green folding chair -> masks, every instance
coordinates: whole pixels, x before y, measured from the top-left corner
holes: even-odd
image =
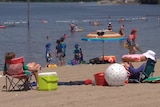
[[[146,82],[146,79],[151,78],[153,77],[154,69],[156,63],[157,62],[153,60],[149,58],[148,58],[145,66],[142,72],[140,72],[140,75],[138,79],[130,79],[128,80],[130,84],[131,83],[139,83]]]
[[[156,63],[157,62],[149,58],[148,60],[147,58],[147,62],[146,65],[144,69],[140,74],[139,82],[140,80],[140,82],[144,82],[144,80],[148,78],[153,77],[154,69]]]

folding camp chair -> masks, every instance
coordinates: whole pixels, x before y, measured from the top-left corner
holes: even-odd
[[[24,58],[22,57],[18,57],[20,58],[15,58],[9,61],[6,61],[7,73],[5,76],[6,78],[6,87],[5,85],[6,91],[24,90],[28,90],[30,88],[30,84],[31,74],[27,75],[28,74],[24,74],[23,66],[24,60]]]
[[[144,82],[144,80],[150,77],[153,77],[154,69],[156,63],[157,62],[153,60],[149,58],[148,58],[145,66],[142,72],[140,72],[140,75],[138,79],[130,79],[129,77],[128,81],[131,83],[140,83]]]

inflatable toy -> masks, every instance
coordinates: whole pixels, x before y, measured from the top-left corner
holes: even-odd
[[[4,25],[0,25],[0,29],[5,29],[7,27]]]
[[[46,66],[49,68],[56,68],[57,66],[57,64],[50,64]]]
[[[115,63],[116,61],[116,56],[102,56],[101,55],[100,60],[103,60],[104,58],[104,60],[109,62],[110,63]]]
[[[83,28],[78,28],[74,30],[77,32],[82,32],[83,30]]]
[[[91,33],[86,36],[88,38],[121,38],[122,36],[118,33],[106,30],[101,30],[103,31],[99,31],[93,32]]]
[[[122,61],[125,62],[133,62],[146,61],[146,59],[144,55],[142,54],[130,54],[126,55],[123,55],[122,57]]]

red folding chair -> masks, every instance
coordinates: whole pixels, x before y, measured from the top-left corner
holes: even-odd
[[[5,85],[6,91],[10,91],[23,90],[27,90],[31,88],[30,84],[31,74],[25,74],[23,69],[24,59],[23,57],[18,57],[20,58],[15,58],[9,61],[6,61],[7,73],[5,76],[6,78],[6,87]]]

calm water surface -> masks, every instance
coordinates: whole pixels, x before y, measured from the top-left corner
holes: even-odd
[[[67,43],[67,60],[71,60],[73,57],[73,48],[75,43],[80,44],[84,54],[84,60],[88,61],[88,60],[92,58],[102,56],[102,43],[98,42],[89,42],[81,41],[81,38],[86,36],[89,33],[99,29],[106,29],[108,22],[112,22],[113,27],[113,31],[118,32],[120,26],[123,24],[125,25],[125,32],[127,36],[131,32],[132,28],[138,28],[138,34],[137,41],[139,45],[143,51],[150,49],[154,50],[157,54],[158,59],[160,56],[159,42],[160,38],[160,20],[157,19],[160,18],[160,12],[159,14],[160,6],[158,5],[102,5],[95,3],[82,3],[84,4],[76,3],[30,3],[30,28],[29,33],[27,27],[27,3],[0,3],[0,24],[9,23],[15,22],[15,26],[8,27],[5,29],[0,29],[0,37],[1,35],[0,44],[0,65],[1,63],[0,70],[4,62],[4,54],[9,51],[13,51],[16,52],[17,56],[25,56],[26,62],[34,61],[38,62],[44,66],[45,64],[45,51],[46,35],[50,36],[50,40],[52,41],[52,51],[53,53],[55,48],[56,42],[55,44],[56,40],[60,38],[64,33],[67,34],[66,45]],[[121,56],[128,53],[128,50],[124,48],[117,42],[105,42],[105,55],[113,55],[117,56],[119,62],[121,60]],[[70,28],[69,26],[72,21],[85,30],[82,32],[78,32],[70,33]],[[92,25],[94,20],[95,20],[100,21],[101,25],[96,27]],[[122,17],[124,17],[126,21],[122,23],[117,22]],[[45,20],[49,23],[42,23],[42,20]],[[148,20],[143,20],[140,18],[145,18]],[[107,18],[111,15],[111,19]],[[91,23],[88,22],[91,21]]]

